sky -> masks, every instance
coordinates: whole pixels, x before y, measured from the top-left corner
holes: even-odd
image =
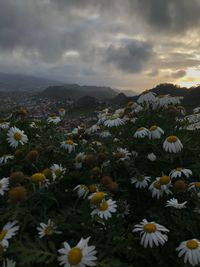
[[[19,73],[49,78],[70,83],[110,86],[114,88],[129,89],[139,92],[145,89],[150,88],[158,84],[171,82],[185,87],[200,84],[200,0],[0,0],[0,72],[11,73]]]

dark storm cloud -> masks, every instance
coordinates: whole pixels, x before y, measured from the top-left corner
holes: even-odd
[[[53,61],[59,59],[65,51],[70,49],[79,50],[83,49],[91,36],[90,35],[91,25],[86,21],[83,23],[77,19],[73,21],[70,16],[66,17],[55,10],[52,9],[48,2],[35,0],[35,2],[30,0],[25,1],[21,0],[16,1],[12,0],[0,0],[0,49],[11,50],[11,51],[15,49],[20,48],[34,52],[37,52],[42,59],[46,61]]]
[[[130,2],[133,9],[137,9],[139,16],[141,16],[145,19],[147,23],[159,30],[165,30],[178,33],[197,26],[200,21],[200,15],[199,17],[200,9],[200,1],[198,0],[151,0],[145,1],[147,0],[135,0]]]
[[[141,71],[148,61],[153,55],[154,53],[151,45],[148,43],[141,41],[136,40],[132,40],[127,42],[123,45],[119,47],[116,47],[112,45],[106,50],[106,57],[105,62],[114,64],[115,66],[125,72],[132,73],[137,73]]]
[[[121,85],[122,79],[126,80],[125,86],[137,80],[137,84],[143,83],[144,78],[161,81],[165,77],[167,72],[175,79],[182,78],[187,68],[200,66],[199,52],[200,0],[70,0],[0,0],[0,71],[6,71],[15,72],[19,70],[21,73],[48,75],[56,79],[68,80],[76,82],[76,76],[80,83],[99,83],[106,80],[112,85],[117,86],[117,82]]]

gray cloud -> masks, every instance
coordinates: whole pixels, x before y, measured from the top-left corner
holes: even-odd
[[[185,76],[186,75],[186,71],[184,70],[179,70],[174,72],[171,74],[172,79],[173,78],[181,78]]]
[[[138,14],[144,18],[146,22],[157,29],[160,29],[173,32],[179,33],[187,30],[197,26],[200,22],[200,18],[199,14],[200,10],[200,0],[190,0],[192,1],[184,0],[162,0],[164,1],[156,0],[135,0],[131,1],[133,9],[137,8]]]
[[[167,72],[171,74],[170,78],[177,79],[184,77],[188,68],[200,66],[199,52],[200,0],[85,0],[0,0],[0,71],[14,72],[19,71],[23,73],[42,75],[67,81],[92,84],[104,82],[114,86],[131,87],[135,85],[142,89],[148,82],[150,88],[155,81],[165,82]]]
[[[125,72],[132,73],[137,73],[141,71],[147,63],[149,59],[153,56],[154,53],[151,44],[148,43],[143,41],[133,40],[126,42],[125,43],[125,44],[119,47],[116,47],[112,45],[107,48],[105,55],[106,57],[105,62],[114,64],[116,67]]]

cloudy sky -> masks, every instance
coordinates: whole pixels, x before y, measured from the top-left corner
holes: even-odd
[[[172,82],[182,85],[188,86],[200,83],[200,0],[0,0],[0,72],[29,74],[74,83],[93,85],[106,85],[122,89],[131,89],[138,91],[151,87],[159,83]]]

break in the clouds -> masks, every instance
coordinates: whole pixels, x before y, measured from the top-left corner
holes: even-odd
[[[138,91],[162,82],[194,82],[198,83],[198,73],[200,73],[200,55],[199,51],[200,39],[200,0],[194,0],[107,0],[0,0],[0,72],[6,72],[31,74],[61,80],[69,83],[74,82],[83,84],[109,85],[114,87],[131,89]]]

